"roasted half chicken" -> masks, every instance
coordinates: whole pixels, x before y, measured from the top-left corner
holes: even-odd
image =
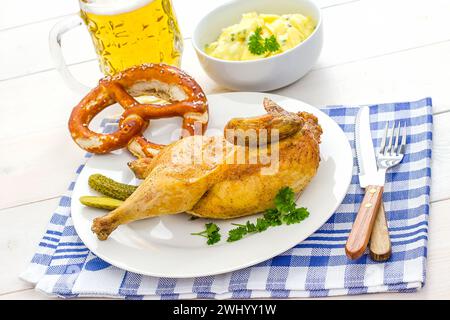
[[[167,146],[153,159],[143,158],[129,164],[137,176],[145,179],[137,189],[121,206],[107,214],[94,220],[92,228],[100,240],[105,240],[119,225],[142,219],[163,215],[187,212],[198,217],[220,219],[227,219],[254,214],[272,207],[275,196],[282,187],[289,186],[297,193],[302,191],[316,174],[320,162],[319,146],[322,130],[315,116],[306,112],[292,113],[284,110],[269,99],[265,99],[264,104],[267,114],[259,117],[249,118],[238,118],[230,120],[224,129],[224,136],[207,137],[203,136],[186,137]]]

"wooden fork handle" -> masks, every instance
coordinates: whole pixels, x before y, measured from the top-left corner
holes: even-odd
[[[351,259],[356,259],[362,256],[368,244],[375,220],[381,203],[383,190],[383,186],[367,186],[365,190],[365,195],[360,207],[345,246],[346,255]]]

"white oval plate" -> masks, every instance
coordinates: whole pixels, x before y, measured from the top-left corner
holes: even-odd
[[[134,158],[126,151],[121,151],[99,156],[92,156],[80,174],[73,192],[72,208],[72,217],[78,235],[88,248],[99,257],[117,267],[144,275],[179,278],[213,275],[227,272],[250,266],[269,259],[286,251],[310,236],[328,220],[344,198],[351,180],[353,163],[352,151],[345,135],[338,125],[328,116],[316,108],[297,100],[281,96],[263,93],[236,93],[208,95],[210,110],[210,121],[207,134],[221,134],[224,126],[228,120],[234,117],[257,116],[265,113],[262,103],[264,97],[270,97],[288,111],[306,111],[316,115],[324,131],[320,148],[321,152],[321,161],[317,174],[301,195],[297,202],[299,206],[307,207],[310,213],[309,217],[299,224],[271,228],[264,232],[251,235],[239,241],[231,243],[226,242],[228,231],[233,227],[231,223],[244,223],[248,220],[255,220],[259,215],[229,220],[214,221],[221,228],[222,240],[217,244],[208,247],[204,237],[189,235],[204,229],[205,219],[189,220],[189,216],[185,214],[158,217],[134,222],[121,226],[105,241],[99,241],[91,231],[92,219],[106,213],[101,210],[89,208],[80,204],[78,200],[80,196],[97,194],[88,187],[88,177],[94,173],[101,173],[114,179],[126,183],[137,183],[126,163]],[[153,141],[168,143],[173,130],[179,127],[180,121],[176,119],[152,121],[149,129]]]

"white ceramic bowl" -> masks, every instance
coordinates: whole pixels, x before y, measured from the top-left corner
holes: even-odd
[[[201,65],[209,76],[218,83],[230,89],[242,91],[269,91],[289,85],[304,76],[312,67],[320,55],[323,40],[322,19],[319,7],[312,0],[233,0],[215,9],[205,16],[198,24],[195,29],[192,41]],[[315,31],[303,42],[291,49],[275,56],[258,60],[242,61],[231,61],[218,59],[207,55],[204,51],[205,45],[216,40],[221,33],[222,29],[239,22],[243,13],[252,12],[278,14],[300,13],[312,17],[317,25]]]

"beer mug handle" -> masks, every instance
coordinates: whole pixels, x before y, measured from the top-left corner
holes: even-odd
[[[66,83],[71,89],[82,94],[86,94],[91,88],[83,84],[75,78],[69,70],[63,55],[61,45],[61,41],[62,35],[74,28],[83,25],[82,19],[78,15],[74,15],[57,23],[51,30],[49,36],[49,44],[50,52],[54,62],[56,68],[59,72]]]

